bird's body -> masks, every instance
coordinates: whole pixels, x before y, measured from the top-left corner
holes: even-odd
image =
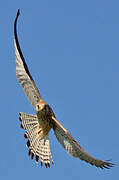
[[[45,104],[47,105],[43,105],[45,106],[40,110],[39,110],[36,112],[39,124],[39,132],[37,133],[42,134],[44,134],[41,136],[44,136],[48,134],[51,129],[52,128],[53,128],[52,120],[52,116],[54,116],[55,117],[53,112],[49,105]]]
[[[26,144],[29,149],[29,156],[31,156],[31,159],[36,158],[36,162],[41,161],[41,165],[45,164],[46,167],[50,167],[50,162],[54,163],[50,150],[49,133],[52,128],[56,137],[60,143],[65,149],[69,154],[76,158],[80,158],[82,160],[86,161],[86,162],[101,168],[109,168],[113,166],[113,164],[109,162],[101,160],[99,160],[95,158],[86,152],[74,139],[69,133],[62,125],[59,121],[57,121],[52,109],[51,108],[42,98],[39,92],[29,71],[23,55],[18,41],[17,32],[17,20],[20,13],[20,10],[18,10],[17,15],[15,19],[14,26],[14,44],[15,48],[16,64],[16,75],[19,82],[23,88],[26,95],[31,103],[35,109],[36,113],[36,115],[29,114],[23,113],[19,113],[20,115],[21,127],[25,129],[26,131],[24,135],[25,138],[29,138]]]

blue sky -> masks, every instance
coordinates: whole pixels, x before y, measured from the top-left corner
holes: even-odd
[[[1,126],[0,130],[1,144],[0,152],[1,156],[0,167],[0,175],[1,179],[9,180],[34,179],[43,179],[50,178],[60,180],[64,178],[69,180],[76,179],[83,179],[110,180],[118,178],[119,146],[119,54],[119,1],[101,0],[80,0],[64,0],[56,1],[58,0],[14,1],[16,0],[8,1],[1,1],[0,20],[1,24],[0,28],[1,34],[1,51],[0,55],[1,63],[0,77],[1,85]],[[109,170],[100,170],[68,155],[58,142],[55,137],[53,132],[50,133],[51,143],[51,150],[55,164],[49,169],[41,168],[40,165],[36,165],[34,159],[32,162],[27,154],[29,152],[25,146],[26,141],[23,136],[24,132],[20,127],[18,116],[18,112],[35,113],[31,105],[25,96],[22,89],[17,81],[15,71],[15,61],[13,41],[13,24],[18,8],[22,9],[18,24],[18,34],[21,47],[25,58],[31,73],[40,91],[43,98],[50,104],[54,111],[58,120],[64,125],[85,150],[94,156],[100,159],[111,159],[117,165]]]

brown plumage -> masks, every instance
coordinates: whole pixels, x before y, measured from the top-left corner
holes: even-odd
[[[69,154],[76,158],[79,158],[90,164],[103,169],[104,168],[109,168],[115,165],[107,161],[99,160],[88,154],[74,139],[65,128],[61,125],[59,121],[57,121],[55,116],[51,108],[42,98],[39,92],[29,71],[21,50],[18,40],[17,33],[17,21],[20,14],[20,10],[18,10],[17,15],[15,19],[14,26],[14,44],[15,48],[16,64],[16,75],[19,82],[23,88],[26,95],[34,107],[36,111],[36,115],[21,113],[18,114],[20,115],[19,119],[21,123],[21,127],[25,129],[26,131],[24,135],[24,137],[28,139],[26,145],[29,149],[28,153],[32,160],[35,157],[37,164],[40,158],[41,164],[41,166],[45,165],[46,169],[50,167],[50,163],[51,161],[54,165],[54,162],[51,155],[49,139],[49,133],[51,129],[53,129],[56,137],[60,143],[65,149]]]

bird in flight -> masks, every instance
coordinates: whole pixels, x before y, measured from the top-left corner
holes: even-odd
[[[45,163],[45,168],[50,167],[51,162],[53,165],[54,163],[50,150],[49,133],[52,128],[57,139],[60,143],[70,155],[76,158],[79,158],[90,164],[103,169],[103,168],[107,168],[108,169],[114,165],[108,161],[99,160],[95,158],[86,152],[76,141],[62,125],[59,121],[57,121],[54,113],[50,106],[43,100],[38,90],[30,73],[26,63],[19,44],[17,33],[17,21],[20,14],[19,8],[14,22],[14,42],[16,61],[16,75],[19,82],[23,88],[26,95],[29,100],[34,107],[36,112],[36,115],[28,114],[21,112],[19,113],[20,117],[19,118],[21,122],[21,127],[25,129],[26,131],[24,135],[24,137],[28,139],[26,145],[29,149],[29,153],[28,153],[32,160],[35,157],[37,164],[40,158],[41,166]]]

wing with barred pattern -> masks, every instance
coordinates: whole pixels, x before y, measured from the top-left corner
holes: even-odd
[[[102,168],[106,168],[108,169],[114,165],[114,164],[100,160],[97,159],[92,156],[85,151],[74,139],[69,133],[55,118],[56,117],[52,117],[54,126],[53,127],[54,132],[56,136],[56,137],[60,143],[70,155],[76,158],[80,158],[80,159],[85,161],[86,162],[91,164],[92,165],[96,165],[94,166],[104,169]]]
[[[30,101],[33,106],[35,106],[35,104],[39,102],[40,99],[42,99],[38,90],[31,75],[29,71],[26,63],[24,58],[18,41],[17,32],[17,20],[20,13],[20,10],[18,10],[16,18],[14,24],[14,45],[15,49],[16,63],[16,75],[18,79],[19,82],[23,88],[26,95]]]

